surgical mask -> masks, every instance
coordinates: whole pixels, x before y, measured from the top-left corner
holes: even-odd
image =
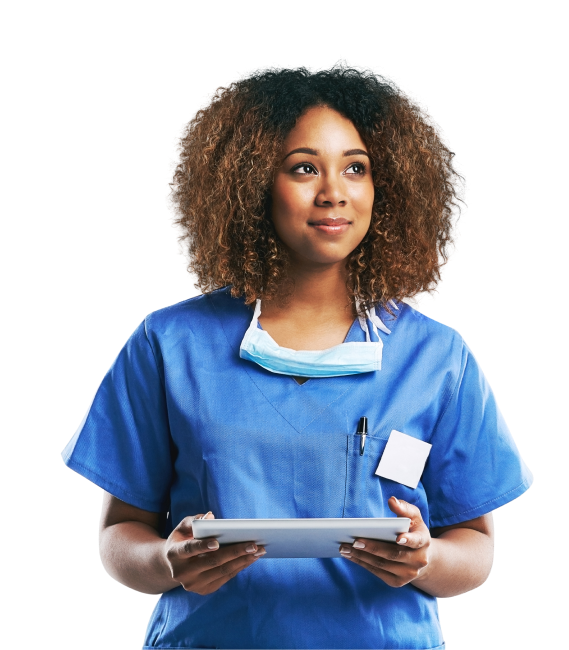
[[[267,332],[258,327],[258,319],[261,313],[261,301],[257,299],[252,321],[242,341],[240,348],[240,357],[253,362],[274,373],[302,377],[333,377],[371,372],[381,369],[383,343],[378,333],[378,328],[390,335],[390,330],[386,327],[377,314],[374,308],[365,311],[365,315],[358,315],[359,324],[366,335],[366,342],[346,342],[324,350],[308,351],[297,351],[279,346]],[[367,320],[370,320],[376,340],[372,342]]]

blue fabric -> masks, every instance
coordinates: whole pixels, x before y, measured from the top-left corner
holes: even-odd
[[[381,371],[341,377],[311,379],[299,386],[292,377],[276,374],[239,357],[239,346],[252,317],[252,309],[224,289],[153,313],[136,329],[105,378],[82,425],[63,453],[66,464],[120,499],[145,510],[170,513],[175,526],[185,516],[212,510],[217,518],[312,517],[393,517],[386,503],[391,495],[417,505],[432,528],[476,518],[515,498],[527,489],[532,481],[500,414],[490,389],[469,349],[457,333],[402,304],[396,319],[380,314],[392,333],[380,333],[384,344]],[[436,599],[409,585],[399,589],[391,588],[358,566],[341,559],[261,559],[210,596],[200,596],[177,588],[161,596],[147,629],[145,648],[443,648]],[[413,489],[373,474],[392,429],[433,444],[419,487]],[[359,455],[358,419],[367,415],[369,431],[364,456]],[[356,320],[345,340],[364,341],[364,334]]]

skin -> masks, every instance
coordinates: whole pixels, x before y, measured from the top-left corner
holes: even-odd
[[[285,140],[283,149],[285,153],[280,168],[275,175],[272,191],[272,220],[278,235],[292,259],[291,271],[295,276],[303,267],[307,271],[325,268],[343,272],[344,260],[359,244],[369,229],[374,197],[374,188],[366,146],[352,123],[335,111],[325,107],[311,108],[300,120]]]
[[[345,260],[361,241],[369,229],[374,196],[374,187],[365,146],[358,132],[350,121],[329,108],[318,107],[308,110],[299,120],[284,142],[282,163],[276,174],[272,190],[272,218],[275,229],[290,256],[290,276],[294,282],[294,294],[285,306],[275,301],[262,303],[261,325],[279,345],[289,348],[311,350],[325,349],[342,343],[355,318],[347,293]],[[334,232],[334,226],[327,227],[317,223],[326,219],[344,220],[349,222]]]
[[[192,520],[203,517],[214,518],[211,513],[185,517],[165,541],[158,533],[160,514],[146,511],[123,502],[105,492],[100,527],[99,545],[101,558],[107,572],[120,583],[141,592],[151,594],[163,593],[181,585],[187,590],[203,595],[214,592],[239,572],[257,561],[265,552],[264,548],[253,543],[235,544],[221,548],[215,539],[194,540],[192,532]]]
[[[261,325],[280,346],[300,350],[320,350],[342,343],[355,318],[346,289],[346,259],[362,240],[369,228],[374,195],[374,189],[365,145],[353,124],[337,112],[324,106],[308,109],[284,141],[281,165],[275,176],[272,190],[274,227],[290,255],[290,275],[294,282],[294,292],[286,307],[276,301],[262,303]],[[178,587],[203,595],[210,594],[259,559],[266,551],[253,543],[230,545],[220,548],[216,540],[194,540],[192,532],[192,521],[205,515],[187,516],[165,540],[159,536],[159,514],[141,510],[105,493],[100,531],[100,552],[105,569],[118,581],[141,592],[156,594]],[[417,507],[391,497],[388,504],[395,515],[411,518],[410,532],[398,536],[396,544],[361,539],[339,548],[343,557],[394,588],[410,584],[434,596],[445,597],[464,593],[482,584],[490,572],[493,556],[493,526],[491,513],[456,525],[429,530]]]
[[[390,509],[398,516],[411,518],[410,532],[397,536],[397,544],[382,542],[360,538],[351,545],[342,545],[339,550],[343,557],[367,570],[392,587],[401,587],[410,583],[433,596],[448,597],[467,592],[481,585],[490,573],[493,557],[493,522],[491,513],[456,525],[428,530],[417,507],[404,501],[391,497],[388,502]]]

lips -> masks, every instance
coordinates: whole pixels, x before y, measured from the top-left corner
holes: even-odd
[[[343,218],[333,218],[327,217],[314,221],[310,221],[309,224],[316,226],[320,225],[327,226],[339,226],[351,223],[349,221]]]

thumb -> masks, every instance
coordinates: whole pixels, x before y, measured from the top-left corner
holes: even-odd
[[[201,514],[186,518],[183,523],[188,519],[192,520],[189,523],[191,531],[188,540],[178,545],[176,549],[180,557],[191,557],[197,554],[201,558],[207,552],[219,549],[219,544],[217,540],[213,538],[199,539],[195,539],[193,532],[193,525],[197,520],[210,519],[215,519],[215,517],[211,511],[208,511],[205,515]]]
[[[387,503],[391,512],[394,512],[399,515],[406,516],[407,508],[406,506],[408,505],[407,501],[400,501],[395,497],[391,497]]]
[[[210,511],[204,515],[197,515],[196,514],[195,519],[215,519],[215,515]]]
[[[408,532],[399,534],[396,540],[398,544],[405,545],[409,548],[414,549],[420,548],[429,543],[431,533],[423,521],[421,513],[418,507],[392,496],[388,502],[390,509],[399,516],[403,517],[407,517],[411,520]]]
[[[175,530],[175,531],[179,533],[185,537],[193,537],[193,527],[192,525],[195,520],[202,519],[213,519],[215,518],[211,511],[205,514],[206,515],[201,514],[185,517],[178,525]]]
[[[415,515],[417,508],[406,501],[400,500],[396,497],[391,497],[387,502],[389,509],[393,512],[399,517],[408,517],[411,521],[409,525],[409,532],[414,527],[416,518]]]
[[[422,517],[419,509],[415,506],[403,500],[399,500],[393,496],[388,501],[388,505],[391,511],[400,517],[407,517],[411,519],[411,526],[417,525],[420,521],[422,524]]]

